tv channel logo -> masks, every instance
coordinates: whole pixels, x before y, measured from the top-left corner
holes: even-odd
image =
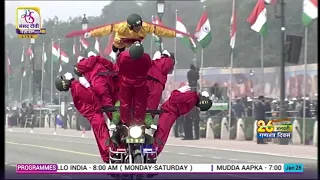
[[[23,7],[18,7],[16,10],[16,32],[19,36],[21,38],[37,38],[38,33],[39,34],[44,34],[46,33],[46,29],[42,27],[42,22],[41,18],[40,9],[39,7],[33,7],[21,6]]]
[[[292,128],[291,120],[288,118],[283,118],[285,119],[281,119],[269,120],[266,124],[264,120],[261,120],[257,121],[257,137],[260,138],[290,138],[293,127]]]

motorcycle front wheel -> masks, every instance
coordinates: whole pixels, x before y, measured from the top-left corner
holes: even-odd
[[[141,154],[135,154],[133,159],[133,163],[136,164],[143,164],[143,159]],[[131,177],[131,179],[136,180],[142,180],[143,178],[143,174],[132,174]]]
[[[134,164],[143,164],[143,159],[141,155],[142,154],[136,154],[134,157],[134,161],[133,159]]]

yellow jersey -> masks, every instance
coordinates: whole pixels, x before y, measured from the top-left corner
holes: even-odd
[[[103,27],[90,31],[91,36],[94,37],[98,37],[110,35],[111,33],[115,33],[114,40],[114,46],[118,48],[128,47],[136,41],[142,41],[148,33],[149,34],[154,34],[160,37],[176,37],[176,31],[174,30],[159,26],[145,22],[142,23],[142,27],[140,31],[136,32],[132,30],[130,30],[128,25],[127,22],[119,22],[121,23],[111,24]]]

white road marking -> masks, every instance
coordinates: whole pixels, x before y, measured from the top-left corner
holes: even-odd
[[[317,160],[319,159],[317,157],[301,156],[295,156],[280,154],[271,153],[263,152],[250,151],[233,149],[218,148],[210,147],[206,147],[190,145],[184,145],[170,144],[166,144],[166,146],[180,147],[184,147],[202,149],[206,149],[217,150],[235,152],[252,154],[267,155],[271,156],[284,157],[300,159]],[[58,136],[67,137],[77,138],[81,138],[83,137],[71,135],[66,135],[58,134],[54,136]],[[32,134],[39,134],[44,135],[53,136],[53,134],[43,133],[39,133],[35,132]],[[10,133],[29,133],[27,132],[14,130]],[[7,129],[6,131],[8,131]],[[82,144],[81,142],[80,144]]]
[[[237,159],[229,159],[227,160],[234,161],[240,161]]]
[[[257,163],[257,161],[248,161],[246,162],[253,163]]]
[[[178,153],[176,154],[183,155],[188,155],[185,153]]]
[[[217,159],[223,159],[220,157],[212,157],[210,158]]]
[[[202,157],[204,156],[198,155],[193,155],[191,156],[198,157]]]
[[[166,144],[166,146],[181,147],[193,148],[202,149],[218,150],[222,151],[226,151],[235,152],[251,154],[266,155],[270,156],[285,157],[290,158],[303,159],[314,160],[318,160],[318,158],[317,157],[301,156],[293,156],[289,155],[279,154],[264,152],[248,151],[244,150],[230,149],[221,148],[207,147],[198,146],[190,145],[182,145],[170,144]]]

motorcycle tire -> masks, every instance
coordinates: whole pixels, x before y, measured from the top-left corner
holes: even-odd
[[[137,154],[135,155],[133,160],[134,164],[143,164],[143,159],[141,155],[142,154]]]
[[[141,154],[135,154],[135,155],[133,159],[133,163],[136,164],[143,164],[143,158]],[[130,179],[137,180],[141,180],[143,179],[143,175],[141,174],[132,174],[130,178]]]

